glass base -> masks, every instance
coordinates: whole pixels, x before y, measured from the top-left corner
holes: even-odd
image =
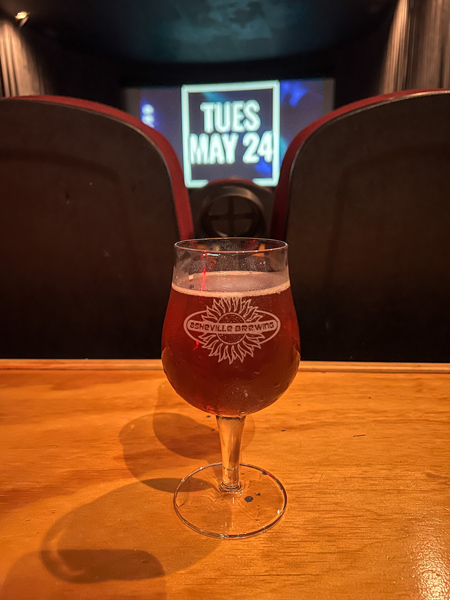
[[[286,492],[279,480],[266,471],[257,467],[245,464],[240,464],[240,473],[241,489],[231,492],[224,492],[219,489],[221,481],[221,463],[216,463],[196,470],[181,480],[174,497],[175,511],[184,523],[197,532],[210,537],[227,539],[244,538],[262,533],[279,521],[285,511],[287,500]]]

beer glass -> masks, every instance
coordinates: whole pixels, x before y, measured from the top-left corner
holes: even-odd
[[[284,513],[286,505],[286,493],[281,483],[270,473],[262,468],[240,463],[241,441],[246,416],[267,407],[280,397],[295,377],[300,359],[300,345],[298,327],[289,281],[287,244],[277,240],[242,238],[220,238],[183,241],[176,244],[172,287],[163,328],[162,347],[162,362],[167,378],[177,393],[191,405],[216,416],[220,441],[222,462],[201,467],[183,479],[175,492],[174,501],[175,510],[184,523],[199,533],[217,538],[240,538],[261,533],[276,523]]]

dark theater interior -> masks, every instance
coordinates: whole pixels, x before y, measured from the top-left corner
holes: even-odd
[[[450,405],[450,0],[0,0],[0,467],[0,600],[233,600],[450,600]]]
[[[122,108],[120,97],[123,87],[131,86],[180,85],[192,83],[278,79],[331,76],[336,78],[336,106],[383,91],[379,82],[380,72],[390,32],[393,26],[397,1],[393,0],[291,0],[265,1],[237,0],[228,2],[169,0],[162,2],[155,0],[93,0],[89,2],[48,0],[29,0],[26,6],[29,15],[18,24],[21,38],[42,71],[41,92],[78,97],[105,103]],[[0,6],[5,22],[12,24],[24,6],[19,0],[2,0]],[[413,18],[420,22],[423,15],[417,14]]]

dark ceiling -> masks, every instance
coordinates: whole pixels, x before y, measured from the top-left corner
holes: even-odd
[[[29,19],[23,26],[57,39],[66,44],[112,56],[118,59],[145,62],[208,63],[276,59],[286,56],[322,52],[370,32],[393,6],[396,0],[0,0],[0,10],[11,18],[19,11],[29,11]]]

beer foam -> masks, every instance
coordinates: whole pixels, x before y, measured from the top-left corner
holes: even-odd
[[[259,296],[280,293],[290,287],[289,279],[286,271],[277,273],[257,272],[248,271],[244,272],[240,272],[222,271],[223,272],[199,273],[188,276],[183,276],[181,281],[173,282],[171,287],[180,293],[198,296],[222,297],[251,296]]]

